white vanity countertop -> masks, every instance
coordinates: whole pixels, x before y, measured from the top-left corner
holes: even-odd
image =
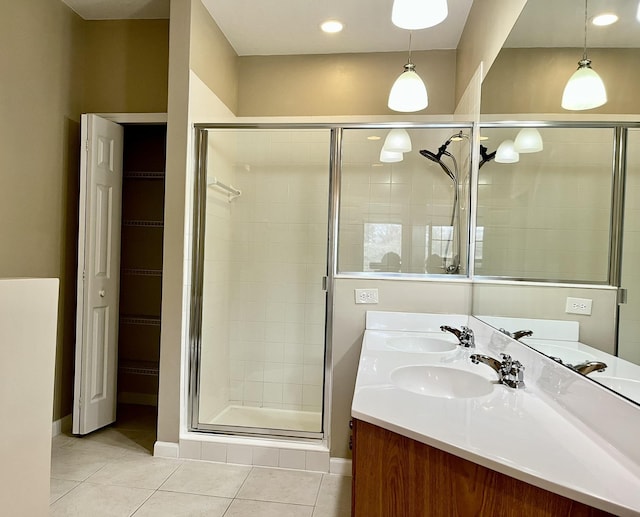
[[[429,365],[460,369],[475,373],[494,383],[497,373],[485,364],[472,364],[468,355],[479,353],[498,358],[497,353],[476,342],[476,349],[457,348],[451,352],[428,353],[411,353],[385,348],[382,343],[398,336],[433,337],[450,341],[454,336],[436,330],[443,324],[459,327],[467,322],[467,316],[420,315],[420,323],[412,326],[402,325],[399,331],[392,330],[389,325],[376,322],[376,317],[386,321],[384,313],[368,313],[352,408],[352,416],[553,492],[618,515],[640,515],[640,467],[613,448],[609,443],[577,419],[566,413],[525,373],[526,388],[517,390],[496,383],[490,393],[479,397],[454,399],[428,396],[404,390],[392,383],[389,375],[397,368],[410,365]],[[514,348],[506,351],[519,360],[518,352],[523,346],[513,341]],[[530,364],[537,354],[528,350],[522,354]],[[431,332],[417,332],[418,327]]]

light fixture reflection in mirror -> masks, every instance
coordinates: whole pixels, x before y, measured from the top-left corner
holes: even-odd
[[[403,161],[403,152],[393,152],[382,149],[380,153],[380,162],[387,163],[395,163]]]
[[[498,147],[495,156],[495,162],[500,163],[515,163],[519,161],[519,153],[515,150],[514,145],[514,141],[507,139],[502,142]]]
[[[383,150],[392,152],[401,153],[410,152],[412,149],[411,139],[407,131],[401,128],[395,128],[388,133],[383,146]]]
[[[522,128],[517,135],[514,142],[514,148],[517,153],[533,153],[543,151],[543,143],[542,138],[539,132],[536,128]]]

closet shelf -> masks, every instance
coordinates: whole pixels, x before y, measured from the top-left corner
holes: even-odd
[[[161,322],[161,318],[160,317],[141,315],[129,315],[121,314],[119,320],[120,324],[137,325],[160,326]]]
[[[159,376],[159,367],[158,363],[149,361],[122,361],[119,365],[119,371],[123,373],[139,375],[155,376]]]
[[[123,174],[124,179],[164,179],[165,175],[164,171],[153,172],[151,171],[128,171]]]
[[[139,220],[122,220],[122,226],[139,227],[147,227],[162,228],[164,225],[163,221]]]
[[[145,276],[158,277],[162,277],[163,272],[162,270],[152,269],[128,268],[124,268],[120,270],[123,275],[134,276]]]

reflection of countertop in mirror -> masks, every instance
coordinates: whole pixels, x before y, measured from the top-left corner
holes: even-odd
[[[353,417],[428,445],[538,487],[617,515],[640,515],[640,458],[632,435],[598,426],[598,419],[610,423],[613,418],[624,418],[625,425],[640,429],[640,411],[638,407],[496,331],[473,317],[444,315],[419,315],[420,325],[404,325],[411,320],[396,315],[397,335],[390,324],[377,325],[376,315],[384,321],[384,313],[368,312],[352,408]],[[457,381],[469,373],[492,385],[490,391],[474,397],[475,384],[458,395],[447,392],[435,396],[406,375],[398,383],[399,371],[411,373],[410,367],[418,366],[429,372],[439,369],[461,370],[451,377]],[[490,367],[470,363],[469,354],[480,353],[499,358],[500,352],[508,353],[526,365],[525,378],[526,388],[517,391],[495,382],[497,375]],[[441,352],[416,352],[416,347],[441,346],[433,340],[451,338],[437,330],[443,324],[459,327],[468,323],[476,333],[476,349],[448,349],[444,344]],[[575,412],[567,409],[577,398],[588,400],[589,409],[599,417],[588,415],[582,420],[579,407]],[[406,343],[410,351],[400,351],[402,343]],[[392,342],[392,347],[385,349],[384,342]]]
[[[575,321],[568,321],[487,316],[476,316],[481,320],[495,328],[504,328],[511,332],[521,329],[532,329],[534,334],[530,337],[522,337],[520,341],[548,356],[559,358],[566,365],[575,365],[587,361],[602,361],[608,366],[604,372],[595,371],[588,374],[588,378],[599,382],[609,388],[640,404],[640,366],[602,351],[579,341],[579,323]]]

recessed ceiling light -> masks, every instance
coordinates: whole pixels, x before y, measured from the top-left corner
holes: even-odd
[[[321,28],[324,32],[329,33],[337,33],[343,30],[344,27],[342,23],[336,20],[327,20],[321,24]]]
[[[367,140],[376,141],[380,140],[381,138],[381,137],[376,135],[372,135],[367,137]]]
[[[604,13],[593,17],[592,21],[593,25],[600,26],[607,26],[612,24],[618,21],[618,15],[611,13]]]

